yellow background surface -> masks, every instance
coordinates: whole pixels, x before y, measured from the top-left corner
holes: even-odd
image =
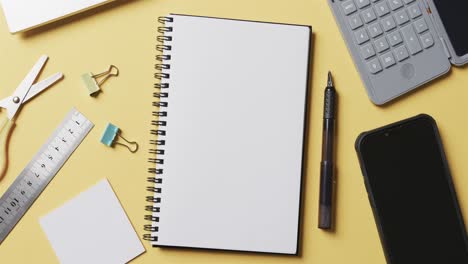
[[[9,35],[4,18],[0,18],[0,99],[13,91],[41,54],[49,55],[50,59],[42,75],[47,76],[61,70],[66,76],[64,80],[30,102],[22,109],[10,142],[10,165],[7,175],[0,184],[0,194],[3,193],[46,140],[73,105],[96,124],[94,129],[0,247],[0,263],[54,263],[59,262],[38,222],[39,218],[104,178],[108,178],[140,237],[143,233],[147,170],[148,144],[152,106],[155,41],[158,17],[172,12],[177,13],[313,25],[313,53],[310,125],[307,161],[304,189],[305,193],[301,256],[287,256],[152,248],[144,241],[147,252],[136,259],[134,263],[293,263],[359,263],[379,264],[385,261],[354,148],[354,141],[360,132],[421,113],[428,113],[438,121],[463,213],[468,216],[468,163],[465,159],[468,155],[468,78],[467,69],[454,68],[449,75],[385,107],[374,106],[368,99],[365,90],[325,0],[196,0],[136,0],[116,3],[37,29],[25,34]],[[336,232],[328,233],[317,229],[317,217],[322,120],[323,91],[328,70],[332,70],[335,76],[335,83],[339,92],[337,214]],[[96,73],[106,69],[110,63],[120,67],[121,76],[109,80],[103,87],[104,92],[96,99],[89,97],[80,80],[81,73],[90,72]],[[122,127],[124,136],[141,144],[141,150],[135,155],[122,148],[110,149],[98,141],[108,121]],[[287,55],[289,50],[278,50],[278,54]]]

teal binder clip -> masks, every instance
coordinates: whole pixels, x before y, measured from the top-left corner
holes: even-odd
[[[110,65],[109,69],[106,71],[95,75],[91,72],[83,74],[81,77],[84,84],[88,90],[90,96],[95,96],[101,90],[100,87],[106,80],[113,76],[118,76],[119,74],[119,70],[116,66],[112,65]],[[100,80],[98,79],[103,78]]]
[[[110,123],[109,122],[101,138],[101,143],[102,143],[107,146],[112,147],[116,144],[119,145],[126,147],[130,152],[135,153],[138,151],[139,146],[136,142],[132,141],[128,141],[128,140],[121,136],[121,132],[119,128],[116,126]],[[124,140],[128,145],[118,142],[117,141],[117,137],[118,137]],[[130,145],[134,145],[132,149]]]

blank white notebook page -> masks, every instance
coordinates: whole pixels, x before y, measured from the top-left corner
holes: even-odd
[[[89,264],[94,263],[99,264],[103,263],[110,264],[114,264],[127,263],[145,251],[145,250],[118,200],[109,183],[107,180],[102,180],[97,184],[40,219],[40,223],[60,262],[64,264],[81,264],[85,263]]]
[[[174,21],[165,24],[174,30],[166,35],[173,39],[164,43],[172,48],[164,53],[171,56],[170,69],[163,72],[170,74],[168,89],[162,91],[168,93],[168,107],[159,109],[169,115],[160,119],[167,121],[165,141],[165,154],[158,157],[164,160],[164,164],[157,167],[163,169],[162,184],[157,185],[163,191],[155,197],[161,197],[160,212],[153,215],[159,217],[158,231],[153,233],[157,240],[154,245],[297,254],[304,140],[305,116],[307,97],[309,54],[311,27],[173,15]]]

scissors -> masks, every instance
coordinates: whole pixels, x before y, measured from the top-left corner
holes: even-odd
[[[0,118],[0,181],[4,176],[8,166],[8,143],[12,129],[14,126],[16,117],[23,104],[27,102],[31,99],[63,78],[63,73],[57,73],[42,81],[35,84],[37,78],[48,59],[48,56],[44,55],[40,57],[40,58],[16,89],[12,95],[0,101],[0,108],[3,108],[7,110],[7,115]]]

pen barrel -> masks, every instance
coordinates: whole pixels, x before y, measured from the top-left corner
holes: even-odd
[[[332,203],[333,198],[334,166],[333,162],[329,161],[321,161],[320,181],[320,185],[319,208],[319,228],[324,229],[330,229],[332,226]]]
[[[336,92],[335,88],[331,86],[332,87],[326,87],[324,97],[324,119],[335,119],[336,111]]]
[[[335,131],[336,127],[335,121],[336,115],[336,100],[337,96],[335,88],[332,86],[328,86],[330,87],[326,87],[324,95],[324,102],[323,125],[323,131],[322,154],[322,161],[330,161],[334,160]]]
[[[334,175],[334,155],[335,135],[336,123],[335,125],[336,107],[336,90],[330,86],[325,89],[324,106],[323,132],[322,153],[322,158],[320,174],[320,185],[319,208],[319,220],[318,227],[321,229],[332,229],[332,218],[333,211],[332,211]]]
[[[322,147],[322,161],[330,161],[334,160],[335,134],[336,125],[334,119],[324,119],[323,122],[323,126]]]

